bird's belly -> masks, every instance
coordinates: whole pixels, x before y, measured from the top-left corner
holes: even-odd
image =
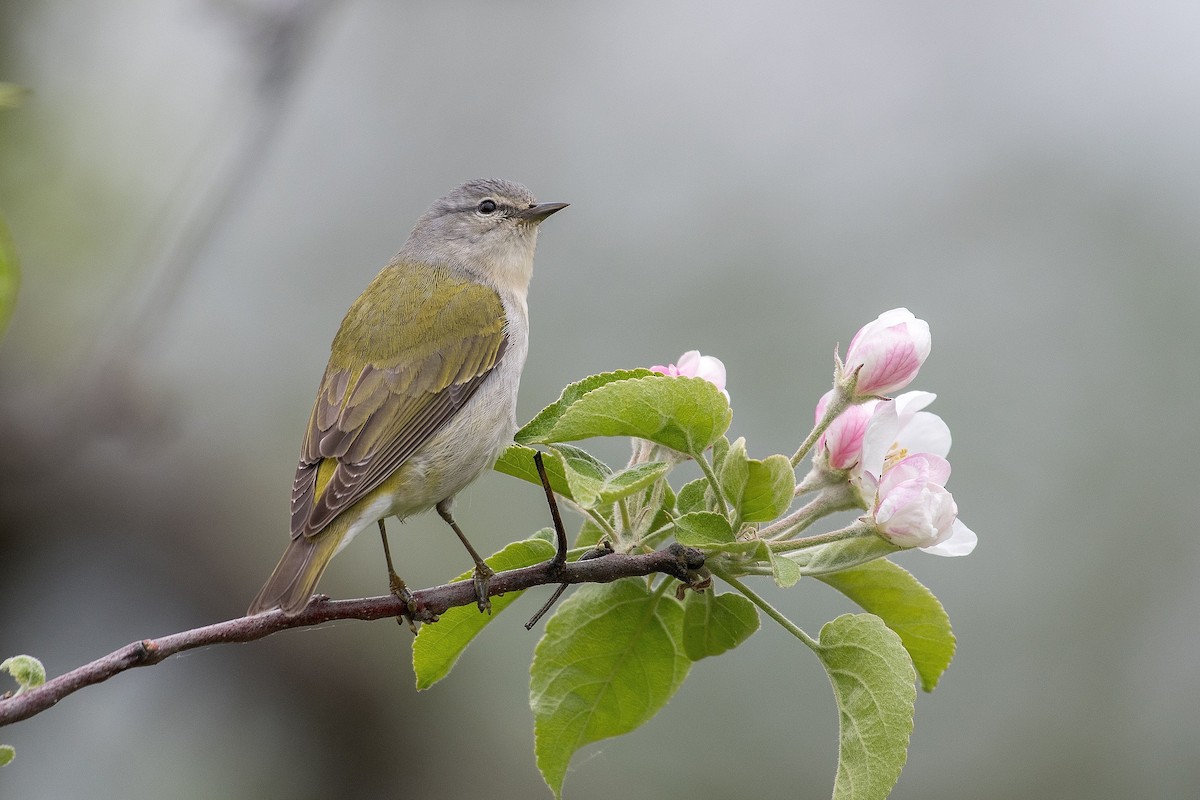
[[[346,511],[355,520],[347,528],[347,533],[338,550],[342,549],[361,531],[379,519],[394,516],[402,519],[425,511],[458,493],[482,473],[490,468],[512,439],[515,429],[515,392],[502,381],[487,381],[472,397],[468,403],[378,487]]]

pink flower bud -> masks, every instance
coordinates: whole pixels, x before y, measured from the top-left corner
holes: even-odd
[[[649,370],[670,376],[682,376],[703,378],[716,386],[729,400],[729,393],[725,390],[726,380],[726,370],[722,360],[712,356],[704,356],[695,350],[684,352],[680,357],[677,364],[651,366]]]
[[[951,494],[943,486],[950,476],[950,465],[945,459],[929,454],[918,454],[903,459],[886,471],[878,483],[875,502],[871,514],[880,536],[901,547],[919,547],[934,554],[951,556],[966,555],[974,549],[978,537],[957,519],[958,509]]]
[[[834,419],[817,443],[817,454],[827,453],[829,468],[836,470],[848,470],[861,462],[864,440],[879,401],[871,400],[860,404],[851,406]],[[836,390],[829,390],[817,404],[815,415],[818,424],[822,420],[829,403],[833,398]]]
[[[855,393],[858,397],[888,394],[907,386],[915,377],[931,349],[931,339],[928,323],[917,318],[905,308],[897,308],[883,313],[876,319],[859,330],[848,347],[844,367],[845,375],[859,370]]]

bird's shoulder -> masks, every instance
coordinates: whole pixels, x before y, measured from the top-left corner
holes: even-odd
[[[449,268],[397,259],[383,269],[351,306],[344,318],[332,345],[330,367],[353,370],[367,364],[385,368],[415,361],[424,361],[431,355],[460,345],[464,340],[481,339],[497,340],[502,337],[505,323],[505,309],[499,293],[492,287],[470,279]]]

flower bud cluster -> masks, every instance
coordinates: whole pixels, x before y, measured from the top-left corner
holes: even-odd
[[[970,554],[978,539],[957,517],[957,505],[945,485],[951,472],[947,457],[951,443],[950,429],[938,415],[922,410],[937,397],[930,392],[910,391],[890,399],[879,395],[906,387],[915,377],[932,347],[928,324],[903,308],[889,310],[861,329],[851,341],[844,363],[839,360],[834,388],[819,400],[815,414],[819,425],[832,404],[839,402],[846,407],[828,426],[816,445],[816,468],[830,480],[846,480],[857,494],[878,534],[899,547],[917,547],[936,555],[954,556]]]

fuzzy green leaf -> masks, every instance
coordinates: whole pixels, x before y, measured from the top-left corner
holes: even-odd
[[[791,552],[788,557],[795,561],[804,575],[820,575],[847,569],[887,556],[904,549],[891,544],[878,535],[868,533],[864,535],[808,549]]]
[[[508,446],[494,465],[495,471],[527,481],[541,487],[541,480],[536,468],[533,458],[538,451],[530,447],[514,444]],[[565,475],[565,468],[559,455],[552,451],[544,451],[543,456],[543,463],[553,491],[566,499],[574,501],[569,484]]]
[[[474,605],[452,608],[443,613],[437,622],[421,626],[413,644],[413,666],[418,690],[427,689],[448,675],[461,654],[477,634],[524,592],[518,591],[491,598],[492,614],[481,613]],[[554,557],[556,547],[544,538],[532,538],[527,540],[511,543],[497,553],[485,559],[486,563],[498,572],[540,563]],[[470,579],[472,572],[459,576],[459,580]]]
[[[740,511],[743,496],[749,476],[749,462],[744,438],[740,437],[731,443],[715,470],[722,493],[729,504],[735,509]],[[742,518],[739,513],[738,519]]]
[[[707,478],[701,477],[686,483],[680,490],[677,496],[676,505],[677,511],[681,514],[686,514],[695,511],[709,510],[706,500],[706,493],[710,486]]]
[[[895,784],[905,763],[912,727],[916,690],[913,666],[898,636],[877,617],[869,614],[847,614],[834,619],[822,628],[816,652],[829,674],[839,711],[839,760],[833,796],[834,800],[884,800]]]
[[[599,499],[601,503],[611,503],[649,487],[668,473],[672,467],[668,462],[652,461],[638,464],[619,471],[607,477],[599,491]]]
[[[712,588],[702,592],[689,591],[684,602],[684,650],[693,662],[706,657],[719,655],[741,644],[760,627],[759,614],[754,604],[742,595],[734,593],[717,594]]]
[[[774,520],[786,512],[791,505],[794,497],[796,483],[794,470],[787,456],[777,454],[760,461],[751,459],[747,462],[748,474],[740,504],[741,518],[747,522],[765,522]]]
[[[582,508],[587,509],[594,508],[600,501],[600,495],[606,480],[611,474],[611,470],[608,466],[580,448],[564,444],[551,446],[551,450],[558,454],[563,464],[564,474],[571,491],[571,499]]]
[[[606,381],[565,405],[563,400],[545,410],[517,434],[517,441],[525,444],[566,442],[601,436],[625,436],[641,438],[697,457],[728,429],[732,414],[726,398],[713,384],[700,378],[672,377],[648,373],[642,376]]]
[[[516,433],[515,440],[522,444],[549,441],[545,436],[555,426],[567,409],[586,394],[608,383],[657,374],[645,369],[616,371],[590,376],[565,387],[558,400],[546,407]]]
[[[12,762],[15,756],[15,749],[9,745],[0,745],[0,768]]]
[[[727,519],[722,514],[706,511],[697,511],[682,515],[675,520],[676,529],[675,538],[682,545],[701,548],[733,544],[735,540],[734,533]]]
[[[794,585],[799,581],[803,574],[799,566],[790,558],[785,555],[776,553],[767,549],[767,555],[772,571],[772,575],[777,585],[783,588],[788,588]]]
[[[45,668],[37,658],[27,655],[17,655],[0,662],[0,671],[7,671],[18,684],[19,689],[13,694],[18,695],[45,684],[46,676]]]
[[[685,679],[691,664],[683,648],[683,607],[670,593],[651,593],[642,580],[622,580],[609,584],[581,585],[547,623],[544,636],[536,647],[532,665],[530,702],[535,718],[535,750],[538,767],[555,796],[560,798],[568,764],[575,751],[589,743],[630,732],[652,718],[670,699]]]
[[[843,593],[866,611],[880,617],[888,627],[897,633],[912,660],[925,691],[933,690],[955,654],[956,642],[947,613],[936,597],[908,571],[886,559],[880,559],[847,570],[816,576],[822,581]]]

